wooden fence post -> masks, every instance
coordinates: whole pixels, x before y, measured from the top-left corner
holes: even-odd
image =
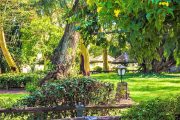
[[[77,117],[82,117],[84,113],[85,107],[80,101],[76,106]]]

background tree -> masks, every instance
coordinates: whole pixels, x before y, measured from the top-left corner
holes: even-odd
[[[20,6],[20,4],[24,4],[24,1],[19,2],[16,0],[11,1],[3,0],[1,2],[0,8],[1,12],[0,11],[1,16],[0,21],[0,46],[2,50],[2,52],[5,58],[7,63],[8,63],[9,67],[12,71],[14,71],[18,72],[19,70],[15,62],[17,62],[17,59],[13,60],[16,56],[17,54],[18,56],[20,46],[19,39],[20,34],[19,33],[19,24],[24,15],[22,15],[22,10],[23,10]],[[16,45],[16,47],[18,48],[14,49]],[[7,46],[8,44],[8,48]],[[12,56],[13,54],[13,58]]]
[[[130,52],[133,57],[137,59],[138,62],[143,64],[144,68],[144,72],[152,71],[159,72],[165,68],[168,68],[176,63],[171,60],[170,64],[166,64],[172,58],[172,54],[166,55],[165,59],[167,62],[162,62],[161,58],[158,52],[159,48],[165,45],[161,44],[163,40],[165,34],[170,35],[170,30],[173,29],[175,23],[177,27],[179,23],[177,20],[179,20],[179,14],[177,14],[179,7],[179,1],[169,1],[169,0],[162,2],[160,0],[136,1],[127,0],[125,1],[117,1],[119,0],[102,2],[102,1],[93,0],[88,2],[89,6],[97,6],[97,9],[99,9],[98,16],[100,23],[107,26],[109,28],[115,26],[114,28],[118,30],[124,30],[125,38],[124,38],[130,45]],[[179,47],[179,35],[175,34],[178,35],[172,40],[171,51],[174,51],[173,56],[177,64],[179,60]],[[157,68],[159,69],[152,69],[154,64],[152,64],[154,60],[164,64],[160,64],[161,68],[163,66],[163,69]],[[169,49],[163,47],[164,48],[163,52]],[[174,32],[180,31],[176,29],[175,31]],[[171,21],[169,23],[166,21]]]
[[[38,54],[42,54],[42,57],[43,63],[47,68],[50,63],[50,59],[53,52],[54,48],[56,48],[59,41],[59,39],[62,35],[63,32],[62,27],[60,27],[57,25],[51,22],[51,21],[50,17],[46,16],[38,17],[34,18],[28,26],[24,26],[21,30],[22,38],[22,55],[23,63],[25,63],[31,65],[35,64],[35,62],[39,62],[37,60],[37,56]]]

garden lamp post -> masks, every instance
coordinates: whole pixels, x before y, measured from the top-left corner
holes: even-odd
[[[117,102],[121,100],[122,99],[128,99],[129,94],[128,93],[128,86],[127,82],[123,82],[122,79],[123,75],[125,75],[126,69],[126,67],[122,65],[120,65],[116,68],[118,68],[118,75],[121,76],[121,82],[118,82],[116,90],[116,93],[115,98]]]
[[[122,76],[125,75],[126,69],[126,67],[122,65],[120,65],[116,68],[118,68],[118,75],[121,76],[121,84],[122,82]]]

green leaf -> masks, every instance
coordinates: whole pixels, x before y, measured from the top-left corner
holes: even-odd
[[[151,15],[152,17],[151,13],[147,13],[146,16],[147,20],[151,23],[152,22],[152,18]]]

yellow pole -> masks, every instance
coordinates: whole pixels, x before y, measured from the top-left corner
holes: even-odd
[[[90,69],[89,58],[89,54],[88,50],[85,46],[81,40],[81,44],[80,42],[81,46],[80,45],[81,50],[81,53],[84,59],[84,65],[85,75],[88,75],[89,77],[90,73]]]
[[[15,72],[19,72],[19,70],[11,55],[8,49],[6,44],[4,32],[3,27],[0,27],[0,47],[2,50],[3,56],[4,54],[5,59],[9,66],[11,70]]]

